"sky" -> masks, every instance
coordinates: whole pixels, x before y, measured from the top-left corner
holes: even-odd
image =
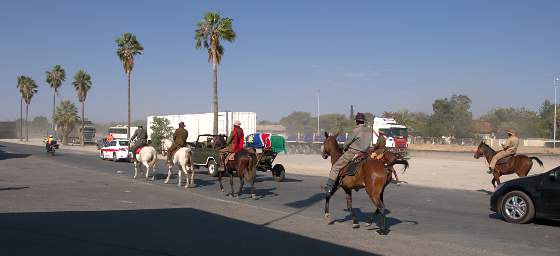
[[[19,93],[15,86],[18,75],[29,75],[39,84],[39,91],[30,104],[30,117],[41,115],[50,117],[52,110],[52,90],[45,81],[45,72],[58,63],[66,70],[67,80],[62,84],[59,99],[78,101],[71,82],[74,75],[80,68],[91,74],[93,83],[85,105],[86,117],[97,122],[127,119],[127,81],[116,52],[115,39],[125,32],[134,33],[146,51],[136,58],[132,78],[132,108],[134,121],[152,115],[211,112],[212,95],[211,65],[207,61],[207,51],[194,48],[194,28],[205,12],[216,11],[232,19],[237,38],[233,43],[224,42],[225,53],[218,71],[220,110],[257,112],[258,119],[276,121],[294,111],[304,111],[317,115],[317,95],[320,96],[320,113],[348,113],[351,103],[357,111],[380,113],[384,111],[406,109],[431,113],[434,99],[449,97],[454,94],[463,94],[472,98],[472,111],[477,117],[496,107],[525,107],[536,111],[545,99],[554,100],[553,76],[560,74],[560,1],[482,0],[448,1],[318,1],[100,1],[2,1],[0,12],[0,120],[14,120],[19,117]]]

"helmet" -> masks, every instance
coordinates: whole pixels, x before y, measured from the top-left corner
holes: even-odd
[[[185,125],[184,122],[181,121],[179,124],[179,127],[183,127],[184,129]]]
[[[356,122],[357,121],[360,121],[365,122],[366,120],[365,115],[363,113],[359,112],[358,112],[355,117]]]
[[[47,136],[49,137],[47,138],[53,138],[53,135],[51,134]]]
[[[242,123],[238,120],[234,121],[234,123],[235,126],[240,126],[241,124]]]

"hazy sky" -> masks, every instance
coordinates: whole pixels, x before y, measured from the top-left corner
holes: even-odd
[[[552,82],[554,75],[560,74],[560,1],[466,1],[216,1],[3,1],[0,10],[0,120],[12,120],[19,117],[19,94],[16,88],[17,75],[29,75],[39,83],[39,92],[32,100],[30,116],[43,115],[51,117],[52,91],[45,81],[45,71],[60,63],[67,71],[67,80],[61,87],[61,98],[77,101],[71,82],[74,72],[83,68],[92,75],[93,85],[86,102],[86,116],[95,121],[126,120],[126,78],[116,53],[115,39],[124,32],[133,32],[145,48],[145,53],[136,58],[133,73],[133,119],[140,119],[146,115],[209,112],[211,108],[211,66],[207,63],[207,51],[194,49],[193,30],[205,11],[213,10],[233,19],[237,40],[233,43],[224,43],[225,54],[218,70],[221,110],[255,111],[260,119],[276,120],[297,109],[316,114],[316,93],[320,89],[321,113],[348,113],[349,105],[354,104],[357,111],[380,112],[405,108],[415,111],[431,112],[432,100],[460,93],[468,95],[473,101],[473,111],[476,116],[498,106],[524,106],[534,110],[545,100],[554,98]]]

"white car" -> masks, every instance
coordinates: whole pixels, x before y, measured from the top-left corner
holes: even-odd
[[[127,162],[130,158],[129,149],[127,140],[114,140],[110,142],[105,146],[100,149],[100,158],[103,160],[107,159],[111,159],[114,161],[123,160],[127,160]]]

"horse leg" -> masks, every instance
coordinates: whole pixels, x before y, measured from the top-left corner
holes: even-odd
[[[233,171],[230,171],[229,174],[230,179],[231,195],[232,197],[236,197],[234,192],[233,181]]]
[[[396,171],[393,166],[390,166],[389,169],[390,172],[394,175],[396,180],[396,184],[399,185],[400,182]]]
[[[132,162],[134,163],[134,171],[135,169],[134,177],[132,178],[136,179],[137,177],[138,171],[137,162],[136,161]]]
[[[245,172],[238,172],[239,179],[240,181],[239,190],[237,196],[239,197],[241,195],[244,184],[244,178]]]
[[[187,182],[188,186],[189,187],[193,187],[194,185],[194,173],[195,173],[191,166],[189,165],[187,165],[188,174],[186,174],[189,179],[188,184]]]
[[[388,234],[388,229],[386,225],[386,220],[385,207],[382,198],[383,191],[385,187],[385,185],[384,185],[380,188],[370,188],[366,187],[366,191],[368,194],[373,203],[376,207],[376,211],[372,214],[371,222],[373,222],[374,216],[379,213],[381,214],[381,219],[380,228],[378,232],[379,234],[384,235]],[[376,181],[374,184],[377,183]]]
[[[180,163],[180,167],[178,171],[178,181],[177,186],[181,186],[182,182],[182,173],[184,172],[185,168],[185,166],[181,164]],[[188,176],[186,181],[187,183],[186,187],[188,184]]]
[[[222,182],[222,171],[218,170],[216,171],[218,171],[218,175],[219,185],[221,191],[224,192],[224,188]],[[224,171],[225,173],[226,169],[224,166]]]
[[[255,172],[253,169],[250,174],[249,174],[251,178],[250,182],[251,186],[251,197],[254,199],[256,199],[256,194],[254,184],[256,178],[255,176]]]
[[[166,184],[169,183],[170,177],[172,173],[172,169],[173,165],[172,164],[168,162],[168,174],[166,179],[164,183]]]
[[[146,176],[145,178],[147,182],[149,179],[149,173],[150,167],[148,163],[147,162],[142,164],[145,166],[146,170]],[[155,171],[152,178],[152,181],[155,180]]]
[[[345,189],[347,205],[347,209],[349,212],[352,218],[352,228],[359,228],[359,223],[353,211],[352,204],[352,190],[350,189]]]
[[[338,178],[335,182],[335,185],[332,190],[330,194],[326,195],[325,201],[324,216],[327,220],[328,219],[330,218],[329,205],[330,199],[338,189],[339,187],[338,182]]]

